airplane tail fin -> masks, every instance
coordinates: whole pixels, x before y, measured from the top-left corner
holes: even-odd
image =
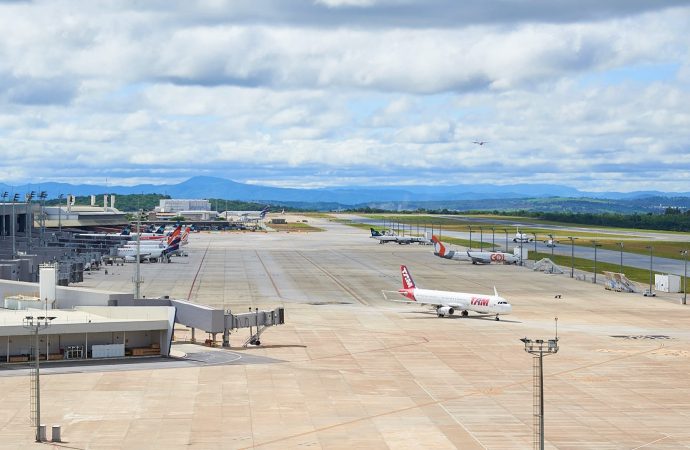
[[[446,252],[445,246],[443,244],[435,235],[432,235],[432,241],[434,244],[434,253],[441,257],[445,256]]]
[[[126,236],[130,235],[130,229],[127,225],[126,227],[124,227],[120,234]]]
[[[189,234],[191,231],[191,227],[187,226],[183,234],[181,236],[181,242],[180,240],[181,245],[186,245],[188,242],[188,238]]]
[[[382,234],[378,231],[373,228],[370,228],[371,234],[373,236],[382,236]]]
[[[409,271],[405,265],[401,265],[400,269],[402,278],[403,289],[415,289],[416,287],[414,282]]]
[[[497,291],[496,286],[494,286],[494,294],[497,298],[499,295]]]
[[[179,236],[181,231],[181,225],[178,225],[174,231],[168,236],[167,240],[168,244],[171,244],[175,239],[175,238]]]

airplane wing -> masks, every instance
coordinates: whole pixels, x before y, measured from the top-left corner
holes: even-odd
[[[490,263],[491,261],[486,259],[486,258],[475,256],[474,256],[468,251],[467,250],[467,255],[470,259],[473,264],[482,263],[480,264]]]
[[[467,308],[467,304],[453,303],[449,303],[427,302],[414,300],[394,299],[388,298],[387,293],[393,293],[397,296],[401,294],[397,291],[392,291],[382,290],[382,292],[384,299],[390,302],[412,304],[423,306],[432,306],[438,308],[438,307],[447,306],[459,309]]]

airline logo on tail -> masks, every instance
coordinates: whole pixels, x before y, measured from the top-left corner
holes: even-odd
[[[436,254],[442,257],[446,256],[446,251],[445,247],[439,239],[434,235],[432,235],[432,241],[434,244],[434,249]]]
[[[373,228],[370,228],[371,234],[373,236],[382,236],[382,234],[378,231]]]
[[[406,266],[401,265],[400,269],[401,271],[403,288],[398,291],[406,297],[412,300],[416,300],[415,298],[414,291],[416,287],[414,282]]]
[[[181,227],[179,224],[174,231],[169,235],[167,240],[168,244],[171,244],[178,235],[179,235],[181,231]]]

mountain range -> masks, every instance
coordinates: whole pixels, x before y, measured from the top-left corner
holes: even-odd
[[[467,203],[463,206],[481,206],[485,200],[493,200],[492,206],[500,206],[503,200],[512,200],[506,203],[515,206],[526,202],[516,202],[517,199],[543,199],[555,197],[573,199],[585,198],[630,201],[646,198],[668,198],[690,198],[690,192],[672,193],[653,191],[641,191],[625,193],[615,192],[584,192],[567,186],[547,184],[523,184],[501,185],[483,184],[440,186],[368,186],[313,189],[282,188],[241,183],[222,178],[197,176],[180,183],[159,185],[145,184],[130,186],[77,185],[52,182],[18,186],[12,186],[0,183],[0,190],[9,192],[11,197],[13,192],[19,192],[23,200],[24,193],[31,191],[46,191],[48,199],[55,198],[60,194],[84,195],[157,193],[168,195],[174,198],[209,198],[274,203],[297,203],[301,204],[318,203],[324,205],[346,207],[369,205],[378,205],[393,209],[420,207],[427,202],[436,206],[448,203]]]

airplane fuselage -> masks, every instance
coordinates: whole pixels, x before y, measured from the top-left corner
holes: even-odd
[[[511,313],[512,307],[509,302],[500,296],[490,295],[483,295],[459,292],[443,291],[416,288],[412,289],[401,289],[399,292],[404,296],[412,300],[422,303],[433,305],[439,310],[444,307],[460,311],[472,311],[485,314],[490,314],[503,315]],[[453,313],[446,310],[449,315]]]

